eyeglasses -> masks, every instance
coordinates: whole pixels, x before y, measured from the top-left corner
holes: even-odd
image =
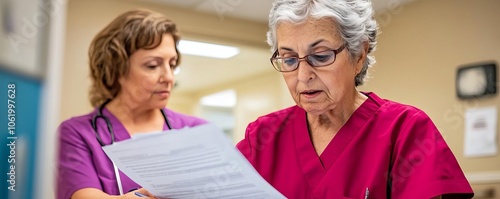
[[[273,66],[277,71],[282,72],[289,72],[293,71],[297,69],[301,60],[305,60],[310,66],[315,67],[321,67],[329,65],[333,63],[336,59],[336,55],[340,53],[345,47],[345,44],[337,49],[333,50],[328,50],[307,55],[303,57],[292,56],[288,57],[278,57],[278,51],[277,49],[270,59]]]

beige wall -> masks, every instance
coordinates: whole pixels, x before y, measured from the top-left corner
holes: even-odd
[[[274,72],[264,74],[244,80],[238,83],[222,85],[212,91],[219,91],[227,89],[234,89],[237,96],[237,102],[234,110],[234,114],[236,122],[234,132],[233,140],[235,143],[244,138],[245,129],[249,123],[257,119],[258,117],[289,106],[294,105],[294,103],[288,91],[280,73],[272,71]]]
[[[371,71],[372,79],[360,90],[374,91],[382,97],[416,106],[424,110],[433,120],[456,156],[465,172],[472,175],[479,171],[500,171],[500,156],[484,158],[467,158],[463,156],[464,130],[464,109],[488,106],[500,107],[500,96],[496,96],[477,100],[460,100],[456,97],[455,88],[455,76],[458,66],[465,64],[487,61],[500,62],[500,27],[498,21],[500,17],[500,1],[494,0],[478,0],[474,1],[466,0],[420,0],[398,7],[393,12],[387,11],[378,16],[381,26],[382,33],[379,38],[376,54],[377,63]]]
[[[197,106],[199,102],[200,96],[196,94],[187,94],[189,93],[184,94],[184,93],[180,94],[176,93],[174,89],[172,96],[168,103],[167,107],[168,107],[173,110],[181,113],[190,114],[195,114],[197,109]]]

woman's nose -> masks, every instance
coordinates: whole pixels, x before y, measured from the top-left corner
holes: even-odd
[[[166,64],[163,68],[160,80],[162,82],[170,82],[174,80],[173,68],[168,64]]]
[[[313,70],[313,67],[305,60],[301,61],[300,61],[296,64],[298,64],[297,72],[297,76],[298,80],[302,82],[306,82],[313,78],[315,74]]]

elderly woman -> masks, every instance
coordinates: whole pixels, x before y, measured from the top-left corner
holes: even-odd
[[[237,146],[256,169],[267,181],[288,198],[386,198],[409,199],[448,198],[471,198],[474,194],[452,152],[431,120],[424,112],[414,107],[383,99],[373,93],[365,93],[357,91],[357,86],[362,85],[367,73],[367,69],[376,61],[369,54],[376,48],[377,24],[373,17],[373,12],[370,1],[365,0],[276,0],[269,16],[268,42],[274,52],[271,58],[272,66],[281,73],[297,106],[292,107],[265,115],[248,125],[245,137]]]
[[[90,113],[72,118],[63,122],[59,128],[59,144],[57,184],[57,199],[110,198],[136,198],[142,194],[153,197],[128,177],[119,171],[103,151],[101,147],[123,140],[128,139],[141,132],[162,131],[182,128],[186,126],[195,126],[206,122],[200,119],[178,113],[165,108],[172,91],[175,79],[173,73],[179,63],[180,54],[177,49],[179,38],[178,30],[173,22],[162,15],[148,10],[132,10],[119,16],[96,35],[90,46],[89,57],[92,85],[90,95],[90,102],[95,109]]]

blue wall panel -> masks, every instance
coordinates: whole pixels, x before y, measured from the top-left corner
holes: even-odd
[[[41,82],[18,74],[7,71],[0,66],[0,143],[0,173],[2,176],[0,184],[0,198],[19,199],[37,198],[33,192],[35,179],[34,175],[36,167],[36,154],[38,131],[39,111],[41,88]],[[9,190],[9,187],[15,189],[15,191]],[[15,166],[14,171],[9,167]],[[9,109],[12,114],[9,115]],[[15,175],[11,174],[15,171]]]

